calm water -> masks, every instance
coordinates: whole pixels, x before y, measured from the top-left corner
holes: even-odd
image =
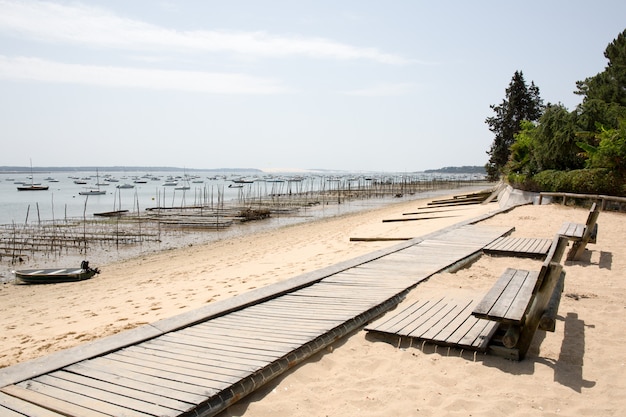
[[[331,174],[319,175],[286,174],[272,175],[260,173],[240,172],[217,173],[213,171],[197,172],[187,175],[180,172],[152,172],[144,173],[94,172],[68,172],[34,173],[32,182],[49,186],[48,191],[18,191],[16,182],[31,183],[30,173],[10,174],[0,172],[0,224],[16,224],[33,223],[39,220],[57,220],[74,217],[92,218],[94,213],[116,210],[142,211],[152,207],[176,207],[199,204],[216,207],[220,201],[247,200],[272,194],[289,194],[337,187],[340,181],[343,187],[356,187],[366,185],[368,181],[398,181],[402,174],[380,174],[370,175],[341,173],[341,176]],[[95,187],[98,182],[106,194],[85,196],[78,193]],[[420,174],[420,178],[427,180],[433,177],[426,174]],[[122,184],[130,184],[133,188],[116,188]],[[245,180],[254,182],[237,183],[232,180]],[[163,185],[169,182],[176,182],[178,186]],[[75,181],[83,181],[87,184],[76,184]],[[178,189],[186,185],[188,189]]]
[[[163,185],[169,177],[181,174],[167,172],[136,175],[100,172],[98,181],[105,183],[104,178],[120,180],[101,187],[105,194],[85,196],[78,194],[88,187],[95,187],[97,180],[92,172],[56,172],[52,174],[35,174],[34,181],[50,187],[48,191],[17,191],[16,181],[30,182],[27,174],[15,175],[0,173],[0,224],[24,224],[28,215],[28,223],[33,224],[40,220],[61,220],[65,218],[92,218],[94,213],[115,210],[143,211],[147,208],[159,206],[178,207],[182,205],[200,204],[217,207],[218,200],[231,201],[248,200],[269,194],[280,194],[299,193],[336,187],[340,181],[344,187],[366,186],[365,181],[396,181],[384,173],[379,176],[350,176],[346,177],[313,175],[301,178],[299,174],[254,178],[245,173],[220,175],[215,179],[215,172],[205,173],[194,173],[196,178],[189,178],[189,190],[180,190],[173,186]],[[169,249],[245,235],[275,228],[309,221],[316,218],[331,217],[383,206],[400,200],[390,195],[385,198],[372,198],[348,201],[337,204],[333,201],[303,209],[296,213],[283,216],[277,214],[264,221],[240,223],[224,230],[209,233],[203,232],[170,234],[162,241],[105,249],[94,247],[86,253],[64,253],[62,257],[34,254],[21,264],[15,265],[9,257],[3,257],[0,266],[0,283],[10,282],[15,278],[10,270],[34,267],[52,267],[61,262],[65,265],[78,265],[86,257],[96,266],[137,256],[142,253]],[[411,195],[405,195],[403,199],[410,200],[434,197],[460,191],[447,188],[430,190]],[[484,182],[463,187],[463,192],[484,189]],[[133,184],[133,189],[119,189],[115,186],[126,183]],[[86,178],[87,184],[74,184],[75,177]],[[232,181],[245,177],[252,183],[238,184]],[[59,182],[45,180],[49,176]],[[183,179],[179,179],[179,186],[185,183]],[[228,187],[234,185],[241,188]]]

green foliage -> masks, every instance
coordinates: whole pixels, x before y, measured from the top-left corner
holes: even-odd
[[[584,95],[583,108],[588,101],[593,101],[597,100],[606,103],[613,103],[623,107],[626,107],[626,74],[626,29],[609,44],[605,50],[604,55],[608,60],[608,64],[604,71],[592,77],[588,77],[583,81],[579,81],[576,83],[578,90],[575,94]]]
[[[534,174],[536,171],[536,166],[532,158],[532,154],[534,146],[536,126],[533,122],[527,121],[523,121],[521,124],[521,131],[515,136],[515,140],[510,149],[510,158],[505,171],[511,174],[522,174],[526,176]]]
[[[566,192],[588,194],[600,194],[622,196],[626,196],[626,188],[622,177],[617,173],[608,169],[602,168],[597,169],[584,169],[568,171],[545,170],[532,177],[532,181],[535,191],[560,192]]]
[[[506,96],[500,105],[491,105],[490,108],[495,112],[495,116],[487,118],[485,122],[489,125],[490,131],[494,133],[495,137],[488,154],[490,158],[485,168],[490,179],[498,179],[509,159],[511,146],[514,142],[515,135],[520,131],[523,120],[534,121],[538,120],[542,113],[543,107],[538,88],[531,82],[530,88],[527,86],[521,71],[516,71],[508,87],[505,92]]]
[[[584,167],[584,160],[579,154],[581,149],[575,144],[578,140],[577,135],[578,130],[576,124],[577,117],[575,112],[570,112],[561,104],[555,105],[548,105],[544,113],[540,119],[534,135],[532,159],[538,170],[548,170],[552,169],[557,170],[578,169]]]
[[[601,128],[596,137],[599,143],[598,148],[589,147],[585,150],[590,150],[589,166],[592,168],[606,168],[626,177],[626,118],[620,122],[620,129],[607,129]]]
[[[626,195],[625,181],[626,177],[626,29],[605,49],[604,56],[610,61],[603,72],[576,83],[577,89],[576,94],[583,96],[583,102],[571,113],[562,105],[548,105],[536,123],[520,123],[518,131],[514,135],[514,142],[509,145],[510,154],[505,170],[508,181],[516,186],[526,190],[601,194]],[[491,119],[506,124],[497,117]],[[497,111],[504,108],[491,106]]]

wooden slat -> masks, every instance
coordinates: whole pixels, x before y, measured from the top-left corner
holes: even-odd
[[[365,330],[377,334],[399,337],[408,337],[416,340],[429,342],[445,346],[453,346],[482,351],[486,350],[489,342],[499,324],[486,320],[478,319],[470,314],[474,303],[470,300],[445,299],[417,301],[389,317],[384,317],[366,327]]]
[[[106,404],[102,410],[111,410],[114,415],[131,415],[142,416],[147,415],[174,416],[180,413],[176,410],[167,407],[163,407],[149,402],[92,387],[56,377],[52,374],[40,376],[29,382],[23,386],[28,389],[35,389],[32,384],[40,384],[37,389],[41,392],[51,395],[60,395],[56,398],[64,399],[71,397],[79,405],[86,407],[97,402]]]
[[[247,374],[247,371],[238,371],[210,365],[194,364],[186,360],[162,358],[154,356],[144,350],[142,351],[126,349],[107,356],[114,356],[116,360],[132,361],[134,363],[148,368],[152,368],[169,372],[174,372],[181,375],[201,378],[221,384],[226,384],[233,383]]]
[[[412,326],[405,330],[409,330],[408,336],[419,338],[429,338],[428,336],[424,336],[424,334],[434,327],[438,327],[440,324],[450,312],[453,306],[443,300],[438,303],[436,307],[432,309],[427,313],[420,316],[421,321],[412,323]]]
[[[69,416],[102,417],[108,416],[123,415],[131,417],[150,417],[149,414],[143,413],[114,405],[100,399],[89,398],[82,395],[60,389],[31,380],[25,383],[10,387],[10,391],[5,387],[1,390],[15,396]]]
[[[228,379],[229,383],[221,380],[216,380],[216,375],[207,373],[195,372],[195,375],[190,375],[184,371],[182,372],[174,366],[168,365],[151,364],[128,356],[120,355],[116,353],[107,355],[106,359],[113,360],[112,365],[148,375],[171,379],[172,380],[205,387],[217,391],[224,389],[232,380],[232,378],[220,378],[223,379]]]
[[[146,380],[156,385],[163,386],[161,381],[168,381],[165,386],[191,393],[199,395],[204,395],[208,397],[216,394],[219,390],[215,387],[210,387],[204,380],[197,383],[190,379],[186,379],[183,381],[173,379],[168,373],[155,370],[151,368],[146,368],[132,363],[119,361],[106,357],[101,357],[82,362],[81,365],[91,368],[98,369],[117,375],[124,375],[134,379],[138,379],[142,381]]]
[[[425,331],[421,333],[420,337],[426,339],[437,339],[446,340],[448,336],[445,334],[450,332],[452,328],[458,327],[457,324],[465,315],[465,319],[470,316],[470,312],[465,312],[467,307],[472,304],[472,300],[468,300],[460,303],[455,300],[449,300],[446,309],[441,311],[446,313],[440,317],[436,323]]]
[[[195,346],[174,341],[170,341],[160,338],[141,345],[149,348],[165,350],[169,352],[195,357],[199,360],[214,361],[220,362],[224,366],[228,365],[229,368],[234,369],[249,370],[261,368],[268,362],[259,358],[250,358],[246,355],[225,351],[209,350],[205,347]]]
[[[192,392],[189,385],[184,385],[174,381],[126,371],[119,368],[112,370],[108,367],[99,366],[95,361],[84,361],[86,362],[68,366],[66,370],[75,374],[98,380],[111,382],[122,387],[126,387],[152,393],[161,397],[176,399],[185,403],[196,404],[206,400],[208,396]]]
[[[504,322],[523,323],[524,315],[526,313],[530,306],[532,296],[535,294],[538,274],[537,272],[531,272],[525,274],[523,282],[518,288],[519,288],[515,298],[504,317]]]
[[[245,343],[249,345],[256,345],[260,343],[271,343],[287,347],[294,349],[309,340],[301,337],[298,338],[285,336],[278,336],[269,332],[265,333],[255,333],[235,328],[224,328],[211,324],[212,325],[198,326],[187,329],[188,332],[202,334],[209,338],[217,337],[221,339],[231,339],[240,343]]]
[[[485,317],[493,320],[511,323],[520,324],[523,318],[523,313],[531,298],[538,274],[523,270],[512,270],[513,274],[507,273],[503,279],[504,288],[501,290],[496,302],[494,302]]]
[[[547,254],[552,242],[552,239],[525,238],[503,237],[496,240],[483,248],[483,252],[494,255],[517,256],[539,257]]]
[[[239,337],[203,331],[190,328],[185,330],[185,334],[200,337],[209,338],[213,344],[228,347],[234,347],[252,349],[264,352],[268,352],[272,353],[289,351],[294,350],[300,345],[296,343],[288,343],[278,340],[269,341],[256,339],[246,339]]]
[[[479,319],[470,315],[465,322],[470,325],[468,331],[454,343],[463,346],[472,347],[480,351],[485,351],[488,347],[491,340],[498,328],[499,323],[487,320]]]
[[[503,292],[504,292],[511,277],[515,274],[516,270],[508,267],[505,271],[491,288],[489,291],[477,305],[472,312],[477,317],[486,319],[493,306],[498,300]]]
[[[416,302],[393,316],[385,321],[377,322],[366,328],[370,330],[383,331],[387,333],[395,333],[404,335],[408,335],[409,331],[405,330],[409,328],[414,329],[412,325],[421,315],[429,314],[432,310],[437,308],[439,301],[433,301],[427,300],[423,302]]]
[[[0,416],[5,417],[61,417],[65,415],[38,406],[22,399],[14,397],[3,392],[0,392]],[[8,393],[14,390],[14,386],[5,387]]]
[[[122,386],[105,380],[95,379],[65,371],[55,371],[48,376],[71,383],[68,387],[77,387],[81,392],[86,393],[84,387],[91,389],[92,393],[99,390],[121,396],[116,398],[125,406],[130,406],[131,402],[135,400],[138,407],[144,407],[144,403],[149,405],[141,410],[157,413],[167,413],[184,412],[193,408],[194,404],[181,401],[165,396],[146,391],[132,387]],[[151,410],[152,405],[157,406]],[[160,410],[161,406],[164,410]]]

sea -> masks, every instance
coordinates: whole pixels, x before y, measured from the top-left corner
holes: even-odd
[[[93,267],[132,258],[150,252],[172,249],[255,233],[327,217],[343,215],[384,206],[395,202],[431,198],[459,191],[481,190],[489,186],[482,177],[474,174],[397,173],[321,172],[266,173],[258,171],[195,171],[188,173],[176,171],[123,172],[100,170],[36,172],[0,172],[0,224],[10,247],[11,233],[19,228],[50,222],[60,224],[68,220],[93,220],[97,213],[123,210],[139,215],[153,208],[173,208],[200,206],[212,209],[240,206],[254,206],[254,200],[269,197],[284,199],[310,194],[313,204],[285,214],[273,214],[269,219],[236,224],[228,228],[211,231],[187,230],[183,232],[163,234],[163,238],[155,241],[104,248],[95,244],[84,252],[64,252],[60,255],[30,253],[18,262],[11,256],[0,254],[0,283],[5,284],[14,280],[12,269],[22,269],[77,265],[84,259],[89,259]],[[417,193],[398,193],[380,197],[353,199],[333,197],[326,201],[321,200],[319,191],[371,187],[373,183],[402,190],[402,183],[421,181],[426,184],[442,181],[450,181],[448,186],[435,185]],[[18,191],[18,186],[32,184],[49,186],[45,191]],[[101,195],[84,195],[80,193],[92,189],[104,191]]]
[[[267,173],[252,171],[195,171],[188,173],[179,171],[135,172],[126,172],[99,170],[85,171],[24,172],[12,173],[0,172],[0,225],[11,224],[19,225],[75,218],[92,218],[97,213],[121,210],[137,213],[156,207],[167,207],[174,208],[188,206],[216,207],[238,202],[245,203],[271,195],[292,195],[340,187],[344,189],[368,186],[373,181],[388,183],[396,183],[404,181],[429,181],[437,178],[442,179],[469,178],[468,174],[394,173],[333,172],[313,173]],[[20,185],[40,184],[49,187],[44,191],[17,191]],[[102,195],[81,195],[86,191],[97,189],[104,191]]]

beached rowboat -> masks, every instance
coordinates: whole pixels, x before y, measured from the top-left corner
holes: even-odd
[[[79,281],[89,279],[100,272],[97,268],[90,268],[87,261],[83,261],[80,268],[61,268],[39,269],[33,269],[14,271],[15,276],[23,282],[31,284],[70,282]]]

